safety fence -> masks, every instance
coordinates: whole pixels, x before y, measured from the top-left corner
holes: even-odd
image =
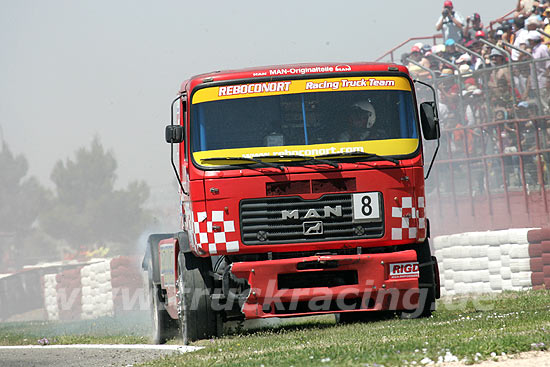
[[[440,74],[426,68],[417,68],[413,76],[434,86],[436,90],[442,134],[441,143],[431,176],[426,185],[429,216],[432,222],[432,233],[437,235],[479,230],[545,226],[550,223],[549,204],[550,171],[548,165],[550,161],[550,88],[550,79],[540,69],[550,65],[550,59],[535,60],[522,50],[524,57],[517,62],[507,62],[503,56],[499,58],[501,65],[483,67],[475,71],[443,61],[446,72]],[[419,101],[434,100],[431,90],[418,88]],[[430,158],[436,146],[429,142],[425,147],[426,156]],[[494,48],[503,55],[511,56],[506,50]]]

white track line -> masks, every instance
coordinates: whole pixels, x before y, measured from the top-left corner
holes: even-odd
[[[204,347],[172,345],[160,345],[138,344],[81,344],[59,345],[53,344],[55,345],[45,345],[47,346],[35,345],[9,346],[0,346],[0,350],[5,349],[123,349],[146,350],[156,350],[177,351],[181,353],[191,352],[203,349]]]

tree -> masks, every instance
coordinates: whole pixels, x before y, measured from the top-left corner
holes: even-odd
[[[83,246],[89,248],[95,244],[103,244],[107,242],[130,244],[137,239],[144,229],[151,221],[151,214],[142,207],[149,195],[149,188],[144,182],[140,181],[131,182],[126,189],[115,189],[117,163],[112,153],[104,149],[98,137],[95,137],[89,148],[81,148],[77,150],[74,160],[58,161],[52,171],[51,178],[55,186],[55,196],[51,210],[40,218],[41,226],[53,237],[66,240],[74,249]]]
[[[49,209],[49,198],[50,194],[39,182],[35,177],[27,177],[28,169],[27,159],[22,155],[15,156],[10,150],[6,142],[1,140],[0,162],[0,263],[6,267],[17,267],[21,265],[31,263],[42,255],[52,255],[52,243],[39,234],[37,227],[37,219],[41,213]]]

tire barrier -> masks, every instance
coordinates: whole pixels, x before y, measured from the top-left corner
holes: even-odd
[[[91,264],[53,274],[47,274],[42,277],[43,299],[43,306],[49,320],[66,320],[93,319],[106,316],[119,315],[125,312],[138,310],[144,308],[147,304],[143,290],[143,280],[139,263],[139,259],[135,257],[122,256],[116,258],[99,260]]]
[[[436,237],[433,241],[433,251],[439,262],[439,266],[441,286],[441,294],[449,296],[463,294],[488,293],[510,290],[516,291],[534,288],[550,288],[550,228],[536,229],[523,228],[485,232],[470,232]]]
[[[530,262],[532,274],[531,275],[531,281],[533,288],[538,289],[544,289],[542,288],[550,289],[550,228],[544,228],[542,229],[529,231],[528,235]]]
[[[501,292],[508,290],[518,291],[528,289],[550,289],[550,228],[536,229],[523,228],[495,231],[462,233],[435,237],[432,242],[433,252],[438,259],[442,295],[452,295]],[[57,320],[90,319],[104,316],[117,315],[147,307],[147,301],[143,292],[143,278],[137,257],[122,256],[108,260],[100,260],[92,264],[54,274],[47,274],[42,276],[43,303],[48,319]]]
[[[110,262],[111,282],[113,290],[113,300],[114,312],[117,316],[121,313],[134,310],[138,310],[143,303],[143,298],[145,295],[143,292],[143,279],[139,265],[140,259],[136,257],[121,256],[121,257],[114,259]]]
[[[57,285],[56,274],[47,274],[43,276],[43,290],[44,304],[48,320],[59,320],[59,309],[57,299]]]
[[[82,312],[82,286],[80,274],[81,268],[66,270],[56,275],[56,287],[59,319],[64,320],[79,320]]]
[[[113,301],[111,279],[110,262],[107,260],[85,266],[80,270],[80,275],[82,286],[82,308],[81,319],[92,319],[104,316],[111,316],[113,313]]]

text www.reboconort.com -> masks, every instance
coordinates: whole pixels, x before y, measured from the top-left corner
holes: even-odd
[[[326,148],[313,148],[296,150],[292,150],[286,149],[282,151],[272,152],[246,153],[241,156],[248,158],[264,156],[274,156],[295,155],[316,156],[330,154],[346,153],[357,152],[364,152],[364,147],[344,147],[340,148],[332,147]]]

